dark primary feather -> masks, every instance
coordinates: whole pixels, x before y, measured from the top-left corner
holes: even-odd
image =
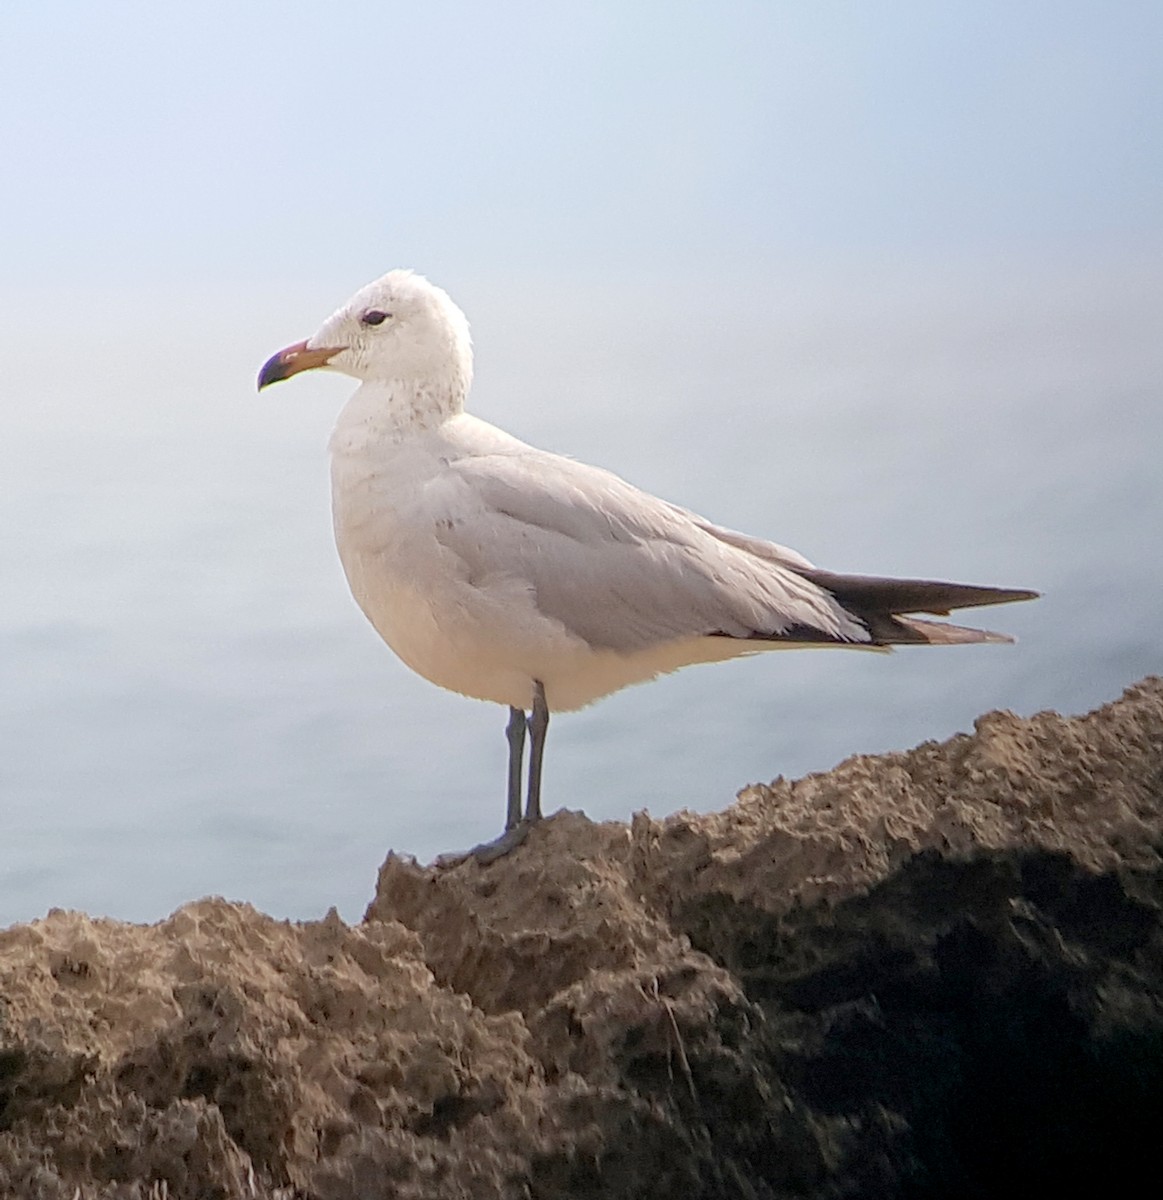
[[[945,582],[837,574],[816,569],[799,569],[797,573],[830,593],[869,629],[874,645],[1004,643],[1013,642],[1012,636],[906,615],[919,612],[947,615],[953,609],[985,606],[1037,598],[1037,591],[967,585]],[[756,632],[749,639],[814,644],[830,644],[836,641],[809,628],[798,627],[778,636]]]
[[[894,614],[923,612],[944,615],[954,609],[993,605],[1037,598],[1038,592],[1025,589],[1007,589],[936,581],[839,574],[817,569],[798,571],[802,576],[819,585],[853,610],[867,609],[871,611]]]

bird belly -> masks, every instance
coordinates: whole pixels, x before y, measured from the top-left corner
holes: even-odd
[[[434,684],[466,696],[529,709],[537,670],[565,661],[577,650],[576,641],[559,625],[539,616],[532,598],[516,582],[497,579],[472,580],[458,559],[440,546],[434,536],[413,530],[390,530],[382,518],[373,523],[377,535],[371,544],[360,537],[360,525],[352,521],[337,523],[337,545],[352,594],[367,618],[394,653],[411,669]]]
[[[454,563],[427,564],[422,583],[412,581],[419,573],[394,565],[383,549],[369,555],[341,546],[341,557],[354,598],[385,642],[408,667],[435,685],[470,697],[525,709],[531,706],[534,679],[543,682],[551,711],[573,711],[621,689],[695,663],[720,661],[777,648],[768,644],[717,637],[691,637],[669,641],[629,653],[592,647],[537,610],[535,597],[512,580],[469,581],[457,573]]]

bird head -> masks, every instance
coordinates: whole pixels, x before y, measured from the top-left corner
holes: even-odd
[[[309,338],[279,351],[264,364],[258,376],[259,389],[308,369],[321,368],[342,372],[367,383],[404,383],[420,386],[454,387],[463,394],[467,390],[472,370],[471,341],[467,319],[445,291],[410,270],[394,270],[360,290]]]

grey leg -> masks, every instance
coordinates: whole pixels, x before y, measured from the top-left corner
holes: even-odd
[[[543,683],[534,680],[534,698],[532,711],[529,718],[530,745],[530,758],[527,802],[524,819],[527,824],[541,819],[540,790],[544,744],[549,722],[549,715]]]
[[[437,866],[452,867],[472,857],[484,866],[507,854],[523,843],[534,823],[541,819],[540,794],[542,757],[549,716],[543,685],[534,680],[533,708],[527,719],[524,711],[510,706],[510,718],[506,730],[510,753],[509,760],[506,830],[494,840],[477,846],[468,852],[442,855],[436,861]],[[525,814],[521,816],[521,791],[524,743],[527,728],[530,736],[529,782]]]
[[[507,831],[517,826],[521,819],[521,799],[524,745],[526,729],[526,714],[518,708],[510,707],[510,718],[506,731],[509,748],[507,812],[505,827]]]

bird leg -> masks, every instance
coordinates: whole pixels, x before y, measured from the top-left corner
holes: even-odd
[[[534,680],[533,707],[528,722],[531,743],[527,800],[524,821],[530,823],[540,820],[542,815],[540,801],[541,779],[544,744],[549,722],[549,716],[544,687],[541,681]]]
[[[533,705],[528,718],[523,710],[510,706],[510,718],[506,729],[509,751],[508,792],[505,832],[492,841],[481,844],[466,852],[445,854],[437,858],[436,865],[447,869],[472,858],[482,865],[486,865],[507,854],[523,843],[533,824],[541,819],[540,790],[544,743],[549,722],[549,714],[543,684],[534,680]],[[526,729],[530,737],[530,755],[528,789],[525,813],[521,817],[521,795],[523,756]]]
[[[524,745],[526,730],[526,713],[520,709],[510,706],[510,719],[506,729],[509,748],[507,813],[505,825],[506,832],[517,826],[521,819],[521,799]]]

